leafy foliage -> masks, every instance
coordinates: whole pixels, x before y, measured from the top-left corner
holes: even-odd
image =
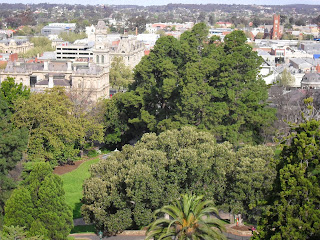
[[[273,149],[262,146],[245,146],[236,151],[236,162],[233,170],[229,176],[228,185],[229,183],[226,193],[225,203],[222,205],[226,207],[225,209],[235,214],[244,214],[248,222],[257,222],[261,216],[264,209],[263,203],[265,203],[266,196],[269,196],[276,174],[275,168],[276,166],[276,162],[273,158],[274,154]]]
[[[70,207],[68,207],[65,201],[63,186],[62,181],[60,177],[52,173],[52,169],[49,163],[36,163],[33,168],[29,176],[26,178],[18,189],[14,190],[6,204],[5,225],[8,226],[20,226],[25,227],[28,232],[27,236],[42,235],[47,239],[64,239],[68,236],[73,225],[72,214]]]
[[[4,226],[4,227],[3,231],[0,231],[0,238],[7,240],[15,240],[19,239],[30,240],[42,240],[44,239],[43,236],[38,236],[36,235],[31,237],[27,237],[27,231],[25,231],[25,227],[13,226]]]
[[[277,176],[272,196],[269,201],[270,207],[266,212],[262,218],[258,230],[259,234],[255,234],[255,239],[320,239],[320,183],[319,177],[320,169],[319,161],[320,141],[320,122],[312,119],[291,129],[290,144],[284,144],[279,163],[277,167]]]
[[[214,136],[207,132],[199,131],[194,127],[187,126],[179,130],[169,130],[162,133],[158,136],[154,133],[144,134],[140,141],[133,146],[125,145],[121,152],[116,152],[106,159],[91,167],[91,178],[85,181],[83,188],[84,193],[82,211],[85,221],[95,223],[96,228],[111,233],[117,233],[132,226],[139,227],[148,225],[152,219],[152,212],[176,199],[183,193],[190,192],[200,195],[204,195],[204,199],[213,200],[218,207],[237,213],[241,213],[245,216],[251,216],[257,212],[255,203],[263,200],[263,193],[270,189],[270,182],[273,175],[269,162],[274,153],[265,147],[247,147],[236,153],[230,143],[216,144]],[[236,180],[247,177],[246,184],[232,183]],[[257,181],[252,183],[248,180],[251,176],[255,176]],[[243,175],[234,176],[243,170]],[[237,208],[233,209],[235,202]],[[247,195],[240,195],[247,192]],[[238,200],[231,200],[238,197]]]
[[[173,204],[164,206],[156,211],[155,210],[155,215],[162,216],[150,224],[147,233],[146,240],[149,239],[179,239],[183,240],[188,239],[226,239],[220,230],[224,229],[220,221],[217,219],[212,218],[211,213],[218,213],[212,201],[202,201],[203,197],[199,196],[185,194]],[[169,218],[162,217],[165,213]]]
[[[58,164],[62,164],[75,159],[81,148],[86,142],[90,142],[95,140],[102,141],[102,125],[94,123],[94,119],[86,118],[81,114],[73,112],[73,105],[66,95],[62,88],[54,88],[42,93],[33,93],[28,100],[23,100],[17,101],[15,106],[17,110],[13,117],[15,124],[19,127],[26,127],[29,131],[29,139],[27,152],[29,161],[49,161],[54,167]]]
[[[259,68],[262,61],[246,42],[245,34],[241,31],[235,31],[225,37],[224,44],[217,39],[207,40],[208,30],[204,23],[196,24],[193,29],[182,34],[179,40],[169,36],[160,38],[149,55],[144,57],[134,70],[134,82],[131,86],[129,91],[117,97],[107,100],[105,117],[106,143],[122,145],[135,137],[139,137],[146,132],[160,132],[189,124],[201,129],[209,129],[221,142],[226,140],[236,143],[244,142],[251,143],[258,143],[263,141],[262,132],[274,119],[274,110],[267,107],[268,88],[263,80],[258,75]]]
[[[72,43],[76,41],[77,40],[86,38],[87,36],[85,32],[76,33],[74,32],[63,32],[59,34],[59,38],[64,39],[62,40],[70,42]]]
[[[14,102],[19,98],[25,99],[28,98],[30,93],[28,89],[24,89],[21,84],[15,84],[14,79],[9,77],[7,80],[1,83],[0,94],[0,163],[0,226],[2,221],[1,220],[4,213],[4,204],[6,200],[9,196],[11,191],[15,186],[15,182],[12,178],[8,176],[9,172],[14,169],[18,161],[22,160],[22,152],[26,149],[28,136],[27,129],[23,128],[19,129],[15,128],[11,121],[11,117],[14,110]]]
[[[43,54],[43,52],[48,51],[52,51],[56,50],[52,47],[51,43],[53,43],[46,37],[33,37],[29,40],[34,44],[34,48],[31,49],[26,52],[27,53],[22,54],[21,53],[22,57],[27,58],[34,57],[38,55],[39,54]]]
[[[111,62],[110,75],[110,83],[113,88],[118,88],[119,90],[122,86],[122,88],[127,88],[130,83],[131,82],[133,77],[132,74],[130,67],[126,66],[123,61],[122,57],[114,57],[112,63]]]
[[[295,77],[286,69],[284,69],[282,73],[280,74],[282,75],[279,75],[278,79],[280,86],[284,86],[287,87],[295,83]]]

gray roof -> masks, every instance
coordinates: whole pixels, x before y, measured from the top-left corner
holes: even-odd
[[[63,79],[59,79],[61,80],[53,80],[55,86],[66,86],[70,87],[71,86],[70,81]]]
[[[320,74],[318,73],[307,73],[307,75],[306,73],[302,79],[301,83],[320,83]]]
[[[42,80],[38,82],[37,81],[36,85],[42,85],[43,86],[44,85],[48,85],[49,81],[47,80]]]
[[[3,71],[6,73],[29,73],[35,71],[43,71],[44,67],[44,63],[20,63],[20,65],[16,65],[15,63],[11,62],[9,62],[6,67],[7,68]],[[51,75],[59,75],[64,74],[66,71],[67,73],[68,65],[67,61],[51,61],[48,65],[48,71],[49,71]],[[90,66],[83,67],[81,66],[77,67],[77,70],[73,73],[77,74],[81,74],[94,75],[100,74],[103,70],[103,68],[93,63],[90,63]]]
[[[0,40],[0,43],[2,43],[6,45],[9,45],[11,41],[17,43],[15,44],[20,45],[29,41],[26,39],[14,39],[10,38],[12,39],[6,39]]]
[[[259,56],[270,56],[270,54],[268,52],[261,49],[257,49],[257,52]]]
[[[42,60],[55,60],[56,58],[56,53],[54,52],[44,52],[42,56],[37,59]]]
[[[298,65],[305,63],[307,62],[303,59],[301,58],[290,58],[290,61]]]
[[[13,72],[22,73],[33,71],[38,71],[43,70],[43,64],[41,63],[22,63],[18,66],[11,62],[10,61],[7,65],[5,70],[4,71],[4,72],[9,73]]]
[[[48,66],[48,70],[51,71],[67,71],[67,63],[65,62],[50,62]]]
[[[57,80],[53,80],[54,86],[65,86],[69,87],[71,86],[70,81],[69,81],[65,79],[59,79]],[[47,86],[49,84],[49,80],[43,80],[38,82],[37,81],[36,85],[45,86]]]

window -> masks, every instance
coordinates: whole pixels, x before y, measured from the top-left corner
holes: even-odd
[[[99,56],[97,54],[96,59],[96,63],[99,63]]]
[[[101,58],[101,63],[104,64],[104,55],[102,55]]]

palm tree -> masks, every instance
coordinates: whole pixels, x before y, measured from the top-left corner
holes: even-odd
[[[152,239],[163,240],[161,239],[169,240],[167,239],[182,240],[203,240],[226,239],[221,230],[224,228],[219,220],[210,216],[211,213],[217,213],[217,210],[214,206],[213,201],[203,201],[203,196],[198,196],[185,194],[172,205],[167,205],[155,211],[155,216],[160,213],[163,217],[166,213],[170,218],[168,219],[164,217],[158,218],[148,226],[147,235],[145,240]]]

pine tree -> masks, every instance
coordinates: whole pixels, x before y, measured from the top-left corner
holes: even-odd
[[[64,239],[68,236],[73,225],[72,212],[69,206],[65,202],[65,200],[62,180],[59,176],[52,174],[52,169],[49,163],[36,163],[33,168],[30,174],[23,182],[19,188],[14,191],[12,195],[8,200],[5,209],[5,225],[10,226],[10,225],[26,227],[30,234],[38,235],[39,233],[49,239]]]
[[[23,88],[22,84],[16,84],[13,78],[8,77],[8,79],[1,82],[0,93],[0,227],[2,224],[2,219],[4,212],[4,207],[5,201],[9,198],[11,191],[17,186],[14,180],[8,176],[9,172],[14,169],[18,161],[22,160],[22,152],[26,149],[28,136],[27,129],[23,128],[19,129],[15,128],[15,127],[11,120],[12,113],[15,111],[14,107],[14,103],[18,98],[25,99],[29,98],[30,90]]]
[[[320,239],[320,167],[319,163],[320,157],[320,122],[312,119],[292,129],[290,143],[283,146],[280,161],[277,168],[278,173],[276,179],[272,197],[270,199],[270,208],[262,218],[258,230],[258,234],[255,235],[254,239]]]

